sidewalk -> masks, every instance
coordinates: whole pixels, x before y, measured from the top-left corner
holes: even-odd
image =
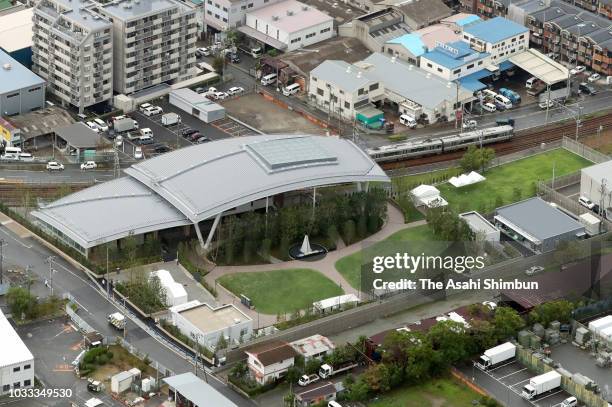
[[[263,265],[233,266],[217,266],[204,278],[211,286],[216,285],[218,292],[218,302],[222,304],[227,303],[239,303],[238,297],[214,282],[219,278],[228,274],[248,272],[256,272],[287,269],[307,268],[318,271],[343,288],[346,294],[358,294],[358,290],[352,287],[336,269],[335,264],[339,259],[357,252],[363,249],[363,240],[328,253],[324,258],[313,262],[295,260]],[[367,242],[380,241],[401,230],[426,224],[425,219],[405,225],[403,214],[395,206],[388,204],[387,209],[388,218],[381,230],[367,238]],[[259,314],[252,310],[246,310],[241,306],[241,310],[245,312],[255,320],[259,317],[260,326],[267,326],[276,322],[276,315]]]

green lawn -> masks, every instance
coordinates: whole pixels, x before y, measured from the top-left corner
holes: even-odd
[[[421,385],[406,387],[395,390],[380,397],[374,402],[368,403],[368,407],[404,407],[408,406],[429,407],[473,407],[472,400],[479,400],[481,396],[466,386],[451,378],[444,378],[429,381]]]
[[[498,200],[503,204],[507,204],[530,197],[536,194],[534,183],[540,180],[550,180],[555,166],[555,176],[562,176],[576,171],[593,163],[563,149],[557,149],[490,169],[483,174],[487,179],[483,182],[459,188],[447,183],[438,186],[442,196],[447,200],[452,208],[460,212],[471,210],[477,210],[481,212],[491,212],[496,206]],[[519,188],[521,192],[519,197],[515,195],[514,188]]]
[[[363,250],[342,258],[335,263],[335,267],[353,288],[360,289],[360,276],[362,264],[374,255],[379,256],[388,251],[392,254],[397,247],[391,243],[403,242],[429,242],[436,240],[427,225],[423,225],[412,228],[406,229],[399,231],[380,242],[374,244]],[[419,245],[411,244],[409,252],[413,252],[417,253],[426,249]]]
[[[0,0],[0,10],[2,10],[8,8],[12,6],[11,0]]]
[[[223,276],[217,280],[222,285],[236,295],[243,294],[250,298],[258,311],[265,314],[289,313],[310,307],[314,301],[344,294],[341,288],[325,276],[317,271],[310,269],[287,269],[269,271],[236,273]]]

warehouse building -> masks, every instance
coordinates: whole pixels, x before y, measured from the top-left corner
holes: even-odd
[[[224,107],[211,101],[203,95],[196,92],[188,88],[182,88],[180,89],[172,90],[169,95],[169,102],[173,105],[207,123],[208,123],[225,118],[226,112]]]
[[[595,204],[598,205],[607,219],[612,219],[612,160],[581,169],[580,195],[589,199]]]
[[[311,6],[294,0],[286,0],[246,13],[246,25],[237,29],[243,33],[274,48],[285,51],[290,51],[314,44],[330,38],[334,35],[333,24],[333,18]]]
[[[237,345],[250,339],[253,331],[253,322],[251,318],[232,304],[227,304],[214,308],[207,304],[201,303],[197,300],[193,300],[183,304],[174,306],[170,308],[172,323],[186,336],[192,338],[197,338],[198,343],[213,351],[216,347],[222,337],[230,345]]]
[[[33,8],[29,8],[4,15],[0,15],[0,48],[6,52],[17,61],[28,68],[31,68],[32,62],[32,47],[33,25]]]
[[[500,231],[492,224],[485,218],[476,211],[472,211],[460,214],[459,217],[464,220],[472,231],[476,234],[477,238],[481,237],[483,240],[487,241],[498,242],[500,239]]]
[[[535,253],[543,253],[553,251],[560,242],[580,239],[585,237],[585,229],[583,225],[555,207],[538,197],[525,200],[498,208],[494,217],[495,226],[508,237]]]
[[[0,115],[7,116],[17,115],[43,108],[45,104],[45,81],[22,65],[4,51],[0,50]]]
[[[0,309],[0,349],[3,349],[0,353],[0,396],[7,394],[14,389],[30,388],[34,386],[34,358],[32,354],[28,349],[10,323]]]
[[[191,372],[187,372],[179,375],[163,378],[163,382],[167,384],[169,388],[169,398],[177,406],[184,406],[203,407],[207,406],[224,407],[236,407],[238,406],[220,393],[212,386]]]

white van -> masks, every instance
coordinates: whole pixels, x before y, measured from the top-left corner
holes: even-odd
[[[499,94],[495,96],[494,100],[496,104],[500,105],[505,109],[510,109],[513,107],[512,103],[509,99],[502,95]]]
[[[284,88],[283,88],[282,92],[284,96],[288,96],[293,95],[299,92],[301,88],[299,84],[298,83],[294,83],[290,85]]]
[[[482,94],[483,98],[488,99],[494,99],[494,98],[499,95],[495,92],[489,89],[484,89],[482,92]]]
[[[265,86],[276,83],[277,79],[277,74],[274,73],[263,76],[261,79],[261,84]]]
[[[153,133],[151,129],[149,128],[142,128],[144,129],[140,129],[139,132],[142,138],[143,137],[147,137],[151,138],[153,137]]]
[[[527,89],[530,89],[537,83],[538,79],[534,77],[530,77],[526,82],[526,85],[525,85]]]
[[[19,155],[21,152],[22,154],[22,149],[19,147],[5,147],[4,152],[4,154],[12,154]]]
[[[327,407],[342,407],[342,405],[335,401],[331,400],[330,402],[329,400]]]
[[[406,114],[402,114],[399,118],[400,123],[406,126],[411,128],[415,128],[417,125],[417,124],[416,120],[412,117]]]
[[[108,131],[108,125],[102,120],[98,118],[96,118],[93,120],[100,130],[104,132]]]
[[[28,153],[19,153],[19,160],[29,162],[34,161],[34,157],[32,154]]]

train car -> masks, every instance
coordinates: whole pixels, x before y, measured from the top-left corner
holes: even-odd
[[[454,151],[464,149],[471,145],[484,145],[508,140],[512,138],[514,134],[514,130],[512,126],[508,125],[491,127],[458,134],[430,139],[424,139],[383,146],[367,150],[368,154],[377,162],[388,162],[401,160]]]

